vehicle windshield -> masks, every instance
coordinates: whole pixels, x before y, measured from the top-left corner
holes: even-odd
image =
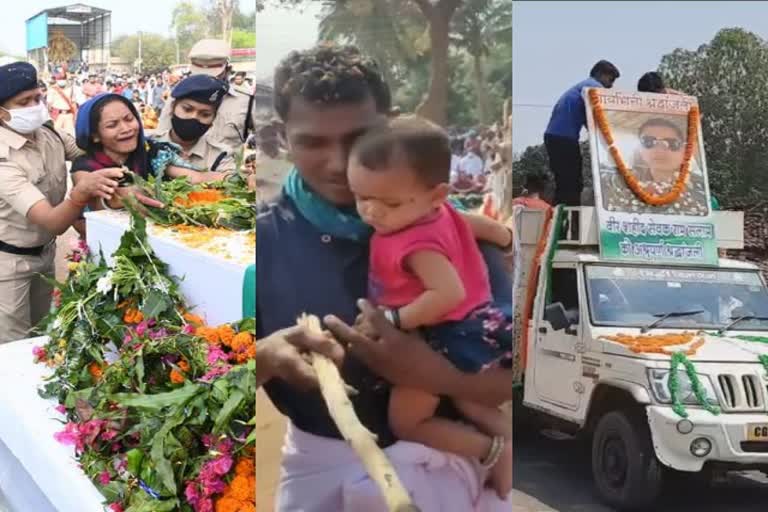
[[[757,272],[719,269],[680,269],[599,265],[587,265],[586,270],[587,293],[591,320],[594,325],[637,327],[649,326],[665,315],[673,312],[654,328],[721,328],[730,324],[737,318],[746,317],[730,327],[728,331],[768,330],[768,291]]]

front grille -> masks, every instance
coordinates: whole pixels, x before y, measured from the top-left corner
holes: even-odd
[[[734,375],[732,374],[720,374],[717,378],[717,382],[719,387],[724,409],[732,411],[740,411],[763,410],[765,402],[763,388],[757,376],[753,374]]]

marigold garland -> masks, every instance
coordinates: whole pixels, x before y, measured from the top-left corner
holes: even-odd
[[[175,204],[186,207],[211,204],[219,202],[227,198],[227,196],[220,191],[215,189],[205,189],[207,190],[193,191],[188,194],[186,199],[176,197]]]
[[[601,104],[597,89],[590,89],[588,93],[595,121],[608,146],[609,151],[615,162],[619,172],[630,190],[644,203],[655,206],[661,206],[673,203],[681,196],[686,186],[690,171],[690,166],[697,140],[698,128],[700,117],[698,106],[692,105],[688,113],[687,138],[683,161],[681,165],[678,177],[670,190],[662,195],[657,195],[642,188],[639,182],[632,172],[626,165],[619,150],[616,146],[607,118]]]
[[[638,353],[654,353],[667,355],[671,355],[680,351],[667,350],[666,347],[686,345],[690,343],[692,344],[685,350],[681,352],[688,356],[693,356],[704,343],[704,338],[700,337],[694,341],[699,334],[694,332],[685,332],[678,334],[635,335],[629,335],[620,333],[614,336],[602,336],[603,339],[624,345],[633,352]]]

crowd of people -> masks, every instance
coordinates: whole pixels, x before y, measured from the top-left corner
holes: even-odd
[[[105,81],[103,76],[90,74],[84,79],[60,74],[55,77],[56,83],[44,91],[35,66],[22,61],[0,67],[0,262],[0,343],[21,339],[48,313],[53,291],[46,277],[53,277],[56,237],[73,227],[86,237],[83,215],[86,210],[120,209],[130,196],[145,206],[163,207],[132,182],[132,174],[146,178],[151,175],[161,179],[185,176],[194,183],[226,179],[236,171],[235,155],[243,151],[254,125],[251,95],[236,75],[232,77],[228,45],[221,40],[202,40],[190,51],[190,74],[173,82],[164,73],[134,84],[122,78]],[[141,112],[143,93],[158,117],[158,126],[151,134],[145,132]],[[70,97],[63,94],[70,82],[80,81],[78,94]],[[247,179],[255,189],[254,175]],[[69,188],[67,161],[72,184]]]
[[[449,128],[448,132],[451,136],[451,148],[452,152],[451,169],[451,183],[456,193],[481,193],[489,190],[490,184],[490,178],[504,163],[505,155],[501,146],[504,142],[503,128],[497,123],[489,127],[483,127],[466,130],[453,129]]]

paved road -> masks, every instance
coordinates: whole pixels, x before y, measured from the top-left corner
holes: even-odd
[[[601,505],[594,494],[589,463],[589,455],[583,444],[576,441],[554,441],[537,435],[515,436],[515,489],[513,497],[513,512],[614,512],[611,508]],[[741,473],[732,475],[727,483],[711,487],[691,485],[673,492],[668,492],[656,512],[765,512],[768,508],[768,478],[758,473]]]

